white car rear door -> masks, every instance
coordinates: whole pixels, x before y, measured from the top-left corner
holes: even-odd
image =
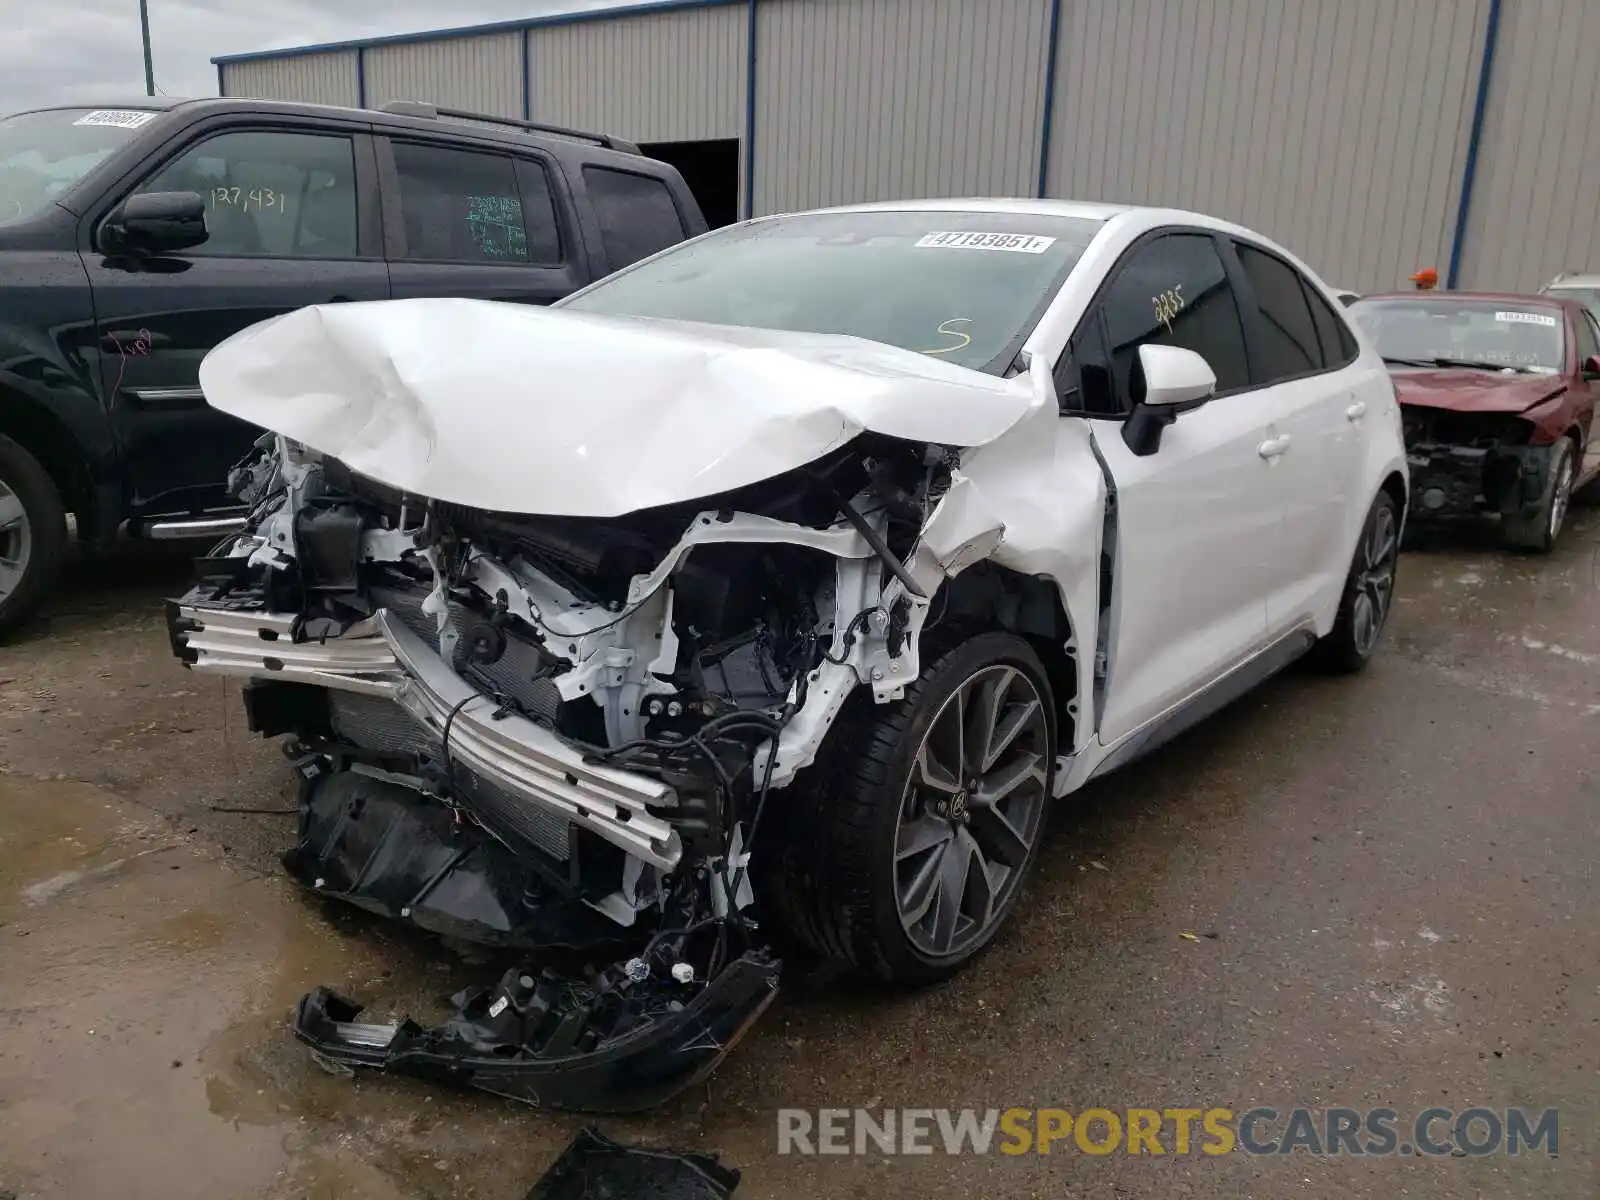
[[[1271,436],[1270,420],[1239,391],[1248,387],[1242,320],[1214,236],[1204,231],[1169,231],[1145,239],[1124,257],[1075,333],[1057,371],[1065,408],[1088,416],[1116,490],[1116,537],[1104,708],[1099,723],[1101,741],[1110,744],[1161,715],[1254,653],[1263,643],[1279,516],[1269,498],[1270,460],[1261,453]],[[1202,354],[1218,377],[1218,395],[1168,426],[1155,453],[1138,455],[1125,442],[1123,416],[1132,406],[1138,346],[1148,343],[1182,346]]]
[[[1267,612],[1269,632],[1278,637],[1333,609],[1350,566],[1352,509],[1366,498],[1358,499],[1365,459],[1364,433],[1368,404],[1351,372],[1339,369],[1355,357],[1355,344],[1347,332],[1342,340],[1334,329],[1327,334],[1335,343],[1331,359],[1324,349],[1318,323],[1325,325],[1332,312],[1320,313],[1313,305],[1327,305],[1293,265],[1262,247],[1235,240],[1234,247],[1241,272],[1240,299],[1250,345],[1251,401],[1272,417],[1283,452],[1271,462],[1270,492],[1283,527],[1277,537]]]

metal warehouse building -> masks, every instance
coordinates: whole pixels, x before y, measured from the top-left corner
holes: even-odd
[[[1339,286],[1368,290],[1396,286],[1421,265],[1459,286],[1535,289],[1561,270],[1600,268],[1599,0],[669,0],[484,26],[217,58],[221,93],[373,107],[409,99],[616,134],[681,167],[714,224],[748,215],[864,200],[947,195],[1040,195],[1182,206],[1243,222],[1283,241]]]

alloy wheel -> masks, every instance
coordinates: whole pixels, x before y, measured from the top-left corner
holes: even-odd
[[[1561,530],[1570,502],[1573,477],[1573,462],[1570,454],[1561,455],[1558,477],[1555,482],[1548,525],[1548,541],[1554,542]]]
[[[1023,670],[995,663],[973,673],[945,700],[928,726],[915,755],[897,819],[894,870],[897,908],[903,929],[917,952],[932,958],[951,958],[985,942],[1009,911],[1042,828],[1047,799],[1049,723],[1038,687]]]
[[[0,599],[10,595],[20,586],[27,570],[32,552],[32,539],[28,516],[19,496],[0,479]]]
[[[1362,541],[1356,571],[1356,587],[1352,615],[1352,633],[1356,650],[1363,658],[1371,653],[1385,622],[1393,597],[1398,546],[1398,525],[1393,507],[1381,503],[1375,509]]]

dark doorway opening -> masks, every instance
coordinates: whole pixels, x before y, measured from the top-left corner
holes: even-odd
[[[684,178],[712,229],[738,221],[739,167],[739,143],[737,139],[648,143],[640,147],[645,154],[673,165]]]

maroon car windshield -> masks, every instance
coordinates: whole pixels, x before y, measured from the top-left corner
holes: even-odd
[[[1559,374],[1564,364],[1564,331],[1560,310],[1513,299],[1458,300],[1446,296],[1425,297],[1362,300],[1351,305],[1349,312],[1391,365],[1430,367],[1463,367],[1543,374]]]

